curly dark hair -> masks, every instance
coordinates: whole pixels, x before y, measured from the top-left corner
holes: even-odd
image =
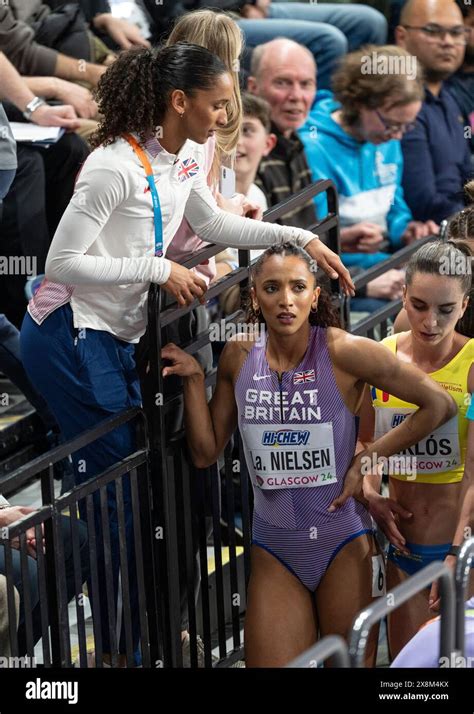
[[[90,142],[93,148],[101,144],[110,144],[124,133],[135,132],[143,143],[150,135],[156,126],[161,124],[166,113],[170,94],[176,89],[181,89],[187,96],[192,97],[200,90],[208,90],[212,88],[217,78],[228,71],[223,62],[205,48],[186,42],[179,42],[172,46],[149,49],[141,48],[122,52],[102,76],[94,95],[98,105],[99,112],[103,118]]]
[[[261,312],[257,313],[255,312],[250,292],[250,287],[254,285],[256,276],[261,273],[264,264],[272,255],[279,255],[284,257],[295,256],[301,259],[306,265],[308,269],[314,276],[314,283],[316,287],[316,273],[314,269],[312,260],[306,251],[292,243],[286,242],[286,243],[275,245],[269,248],[260,256],[251,269],[250,278],[250,286],[243,299],[243,308],[246,315],[246,319],[248,323],[260,324],[266,324]],[[340,317],[337,309],[333,304],[330,293],[325,288],[321,287],[317,310],[316,312],[310,312],[308,320],[312,326],[329,327],[341,327]]]

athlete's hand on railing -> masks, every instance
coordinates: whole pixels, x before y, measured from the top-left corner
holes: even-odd
[[[204,376],[203,371],[198,361],[191,355],[190,355],[173,343],[169,343],[161,349],[161,358],[169,360],[172,364],[163,368],[162,373],[163,377],[174,375],[182,377]]]
[[[429,596],[429,609],[435,612],[439,612],[440,608],[439,580],[437,580],[432,583],[432,585]],[[455,571],[457,559],[456,556],[449,555],[443,560],[444,564],[448,566],[454,573]]]
[[[309,243],[305,247],[306,252],[316,261],[318,267],[322,269],[331,279],[335,279],[339,278],[342,291],[347,295],[355,295],[355,287],[349,272],[342,262],[338,255],[318,239],[316,238]]]
[[[161,287],[176,298],[178,305],[183,306],[190,305],[197,297],[203,305],[205,302],[205,295],[207,288],[205,281],[200,278],[192,271],[174,262],[171,262],[171,272],[168,279]]]
[[[406,520],[412,518],[412,514],[391,498],[383,496],[372,492],[370,496],[366,493],[370,513],[392,545],[407,555],[409,551],[406,547],[406,542],[398,527],[397,518],[402,518]]]

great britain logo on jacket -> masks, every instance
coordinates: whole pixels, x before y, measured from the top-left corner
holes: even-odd
[[[197,174],[199,170],[199,166],[195,160],[196,159],[192,158],[185,159],[180,163],[177,178],[182,183],[186,180],[193,177]]]

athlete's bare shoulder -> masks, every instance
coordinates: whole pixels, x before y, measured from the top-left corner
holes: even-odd
[[[353,335],[342,328],[334,327],[327,327],[327,341],[331,356],[335,358],[341,350],[347,350],[356,346],[363,340],[366,339]]]
[[[379,363],[387,361],[390,357],[390,351],[387,346],[365,337],[353,335],[340,328],[330,327],[327,330],[327,342],[330,355],[334,366],[350,374],[354,374],[358,372],[357,368],[359,364],[371,365],[375,368]]]

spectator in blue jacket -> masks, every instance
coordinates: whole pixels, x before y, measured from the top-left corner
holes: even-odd
[[[462,65],[470,31],[464,26],[462,14],[454,0],[408,0],[402,11],[400,24],[396,29],[396,42],[417,57],[424,70],[426,95],[413,132],[405,136],[402,142],[404,161],[403,185],[407,202],[415,217],[420,220],[432,219],[439,223],[464,207],[463,186],[471,176],[470,153],[464,125],[465,121],[454,97],[449,90],[446,82]]]
[[[320,91],[309,119],[299,132],[314,180],[330,178],[338,188],[343,258],[345,265],[366,269],[389,257],[390,253],[418,238],[437,232],[438,228],[434,222],[422,223],[414,220],[405,200],[401,182],[403,162],[399,139],[413,127],[423,96],[423,85],[416,59],[400,48],[393,46],[373,46],[347,55],[333,79],[334,94]],[[404,280],[402,271],[391,270],[369,284],[365,297],[387,300],[399,298]],[[324,193],[315,199],[318,217],[323,218],[328,211]],[[372,310],[380,305],[372,304],[359,306]]]

